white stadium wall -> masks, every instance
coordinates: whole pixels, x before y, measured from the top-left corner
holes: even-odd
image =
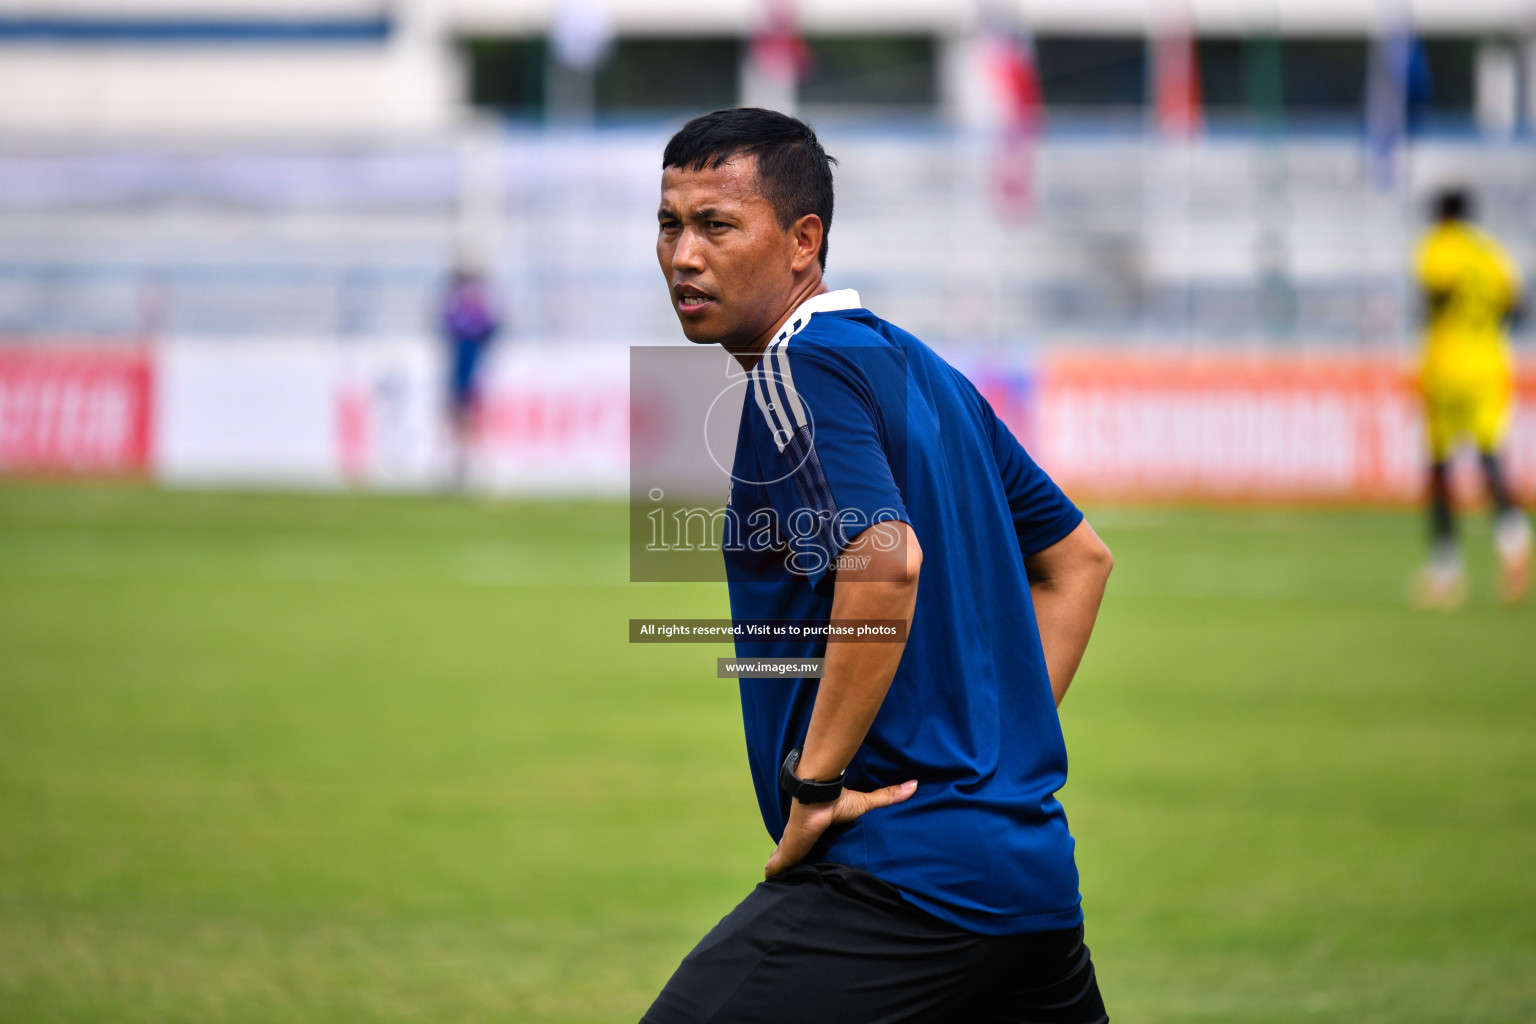
[[[441,347],[426,337],[350,344],[324,339],[184,340],[162,346],[155,353],[156,426],[150,463],[157,478],[174,485],[426,489],[449,483],[455,461],[443,414],[445,369]],[[495,493],[621,494],[627,479],[627,349],[613,345],[574,352],[509,345],[492,352],[485,368],[480,439],[467,463],[468,486]]]
[[[312,344],[266,339],[254,343],[170,344],[156,352],[156,426],[152,460],[155,475],[171,484],[242,484],[333,485],[339,482],[336,401],[337,360],[333,349]]]

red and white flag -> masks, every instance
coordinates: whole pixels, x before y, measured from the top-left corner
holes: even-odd
[[[999,110],[998,144],[994,159],[993,178],[994,197],[999,213],[1005,216],[1024,217],[1032,210],[1034,198],[1034,157],[1037,140],[1043,128],[1045,111],[1033,40],[1027,30],[1021,27],[1014,31],[995,33],[984,41],[984,55]]]
[[[798,30],[794,0],[766,0],[763,17],[751,42],[751,57],[760,73],[780,86],[793,87],[801,80],[809,68],[811,57],[809,49]]]
[[[1199,133],[1202,121],[1202,101],[1196,44],[1187,18],[1169,19],[1154,42],[1153,77],[1156,122],[1159,135],[1172,138],[1189,138]]]

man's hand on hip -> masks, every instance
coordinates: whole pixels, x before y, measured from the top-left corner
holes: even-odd
[[[868,792],[844,790],[836,801],[808,805],[796,800],[791,801],[791,813],[784,833],[765,867],[765,878],[771,878],[800,862],[810,851],[821,836],[830,826],[855,820],[870,810],[906,801],[915,791],[918,782],[910,781]]]

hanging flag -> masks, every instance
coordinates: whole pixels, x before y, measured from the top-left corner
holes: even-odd
[[[1037,132],[1043,125],[1044,108],[1033,40],[1027,29],[1021,27],[1012,33],[992,37],[990,41],[992,77],[998,94],[1004,123],[1019,130],[1031,133]]]
[[[809,70],[811,59],[809,48],[799,34],[795,9],[794,0],[766,0],[764,14],[751,42],[751,58],[759,72],[780,86],[794,88]]]
[[[984,40],[983,51],[999,110],[998,144],[994,160],[993,179],[994,198],[1000,213],[1006,216],[1025,217],[1034,205],[1034,156],[1037,140],[1044,126],[1044,104],[1033,39],[1022,24],[1010,31],[994,31]]]
[[[1166,137],[1187,138],[1200,133],[1202,118],[1202,102],[1196,42],[1186,17],[1169,20],[1157,37],[1153,46],[1154,106],[1158,133]]]
[[[1414,37],[1406,17],[1399,12],[1374,39],[1368,65],[1364,132],[1366,172],[1371,181],[1381,188],[1391,187],[1397,178],[1398,152],[1430,100],[1430,84],[1428,66],[1422,44]]]

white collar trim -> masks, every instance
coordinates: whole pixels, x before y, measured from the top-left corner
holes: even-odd
[[[805,301],[792,312],[775,333],[773,342],[780,341],[796,333],[804,326],[810,315],[819,312],[826,312],[862,308],[860,297],[855,289],[845,288],[815,295]]]

